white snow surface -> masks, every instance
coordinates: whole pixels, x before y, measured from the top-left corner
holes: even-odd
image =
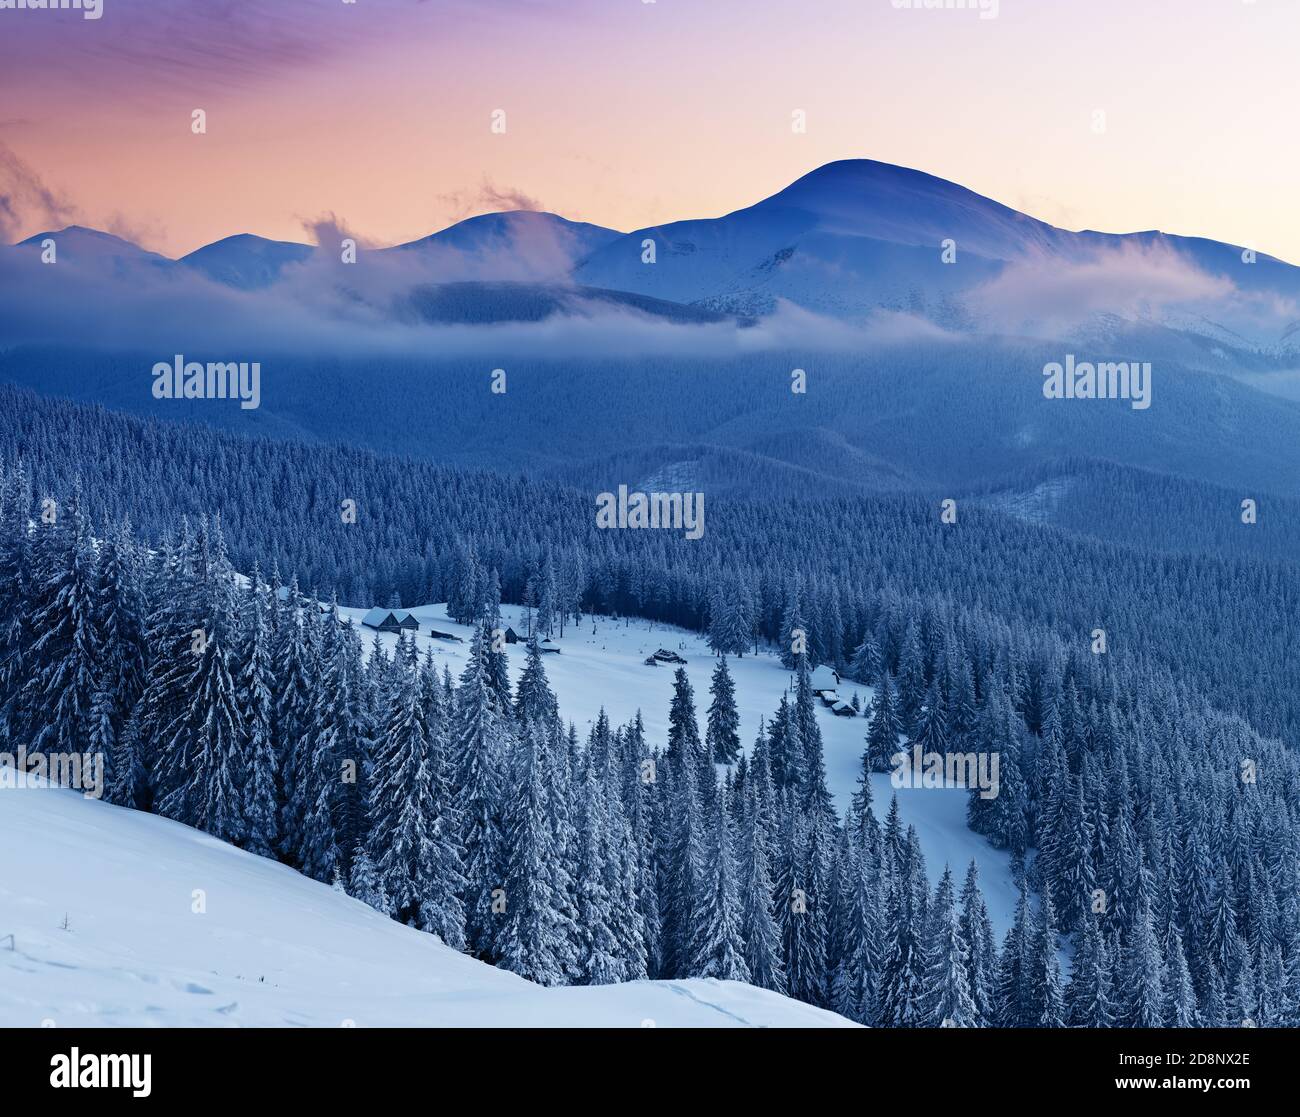
[[[743,983],[695,980],[549,989],[473,960],[325,885],[170,820],[87,799],[73,790],[32,786],[8,768],[0,782],[0,843],[10,866],[0,877],[0,1027],[235,1026],[853,1027],[845,1018]],[[201,892],[204,911],[196,912],[196,892]]]

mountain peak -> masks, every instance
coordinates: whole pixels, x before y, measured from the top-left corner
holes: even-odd
[[[114,234],[81,225],[71,224],[57,231],[51,230],[41,232],[16,243],[15,247],[20,246],[38,246],[46,239],[74,239],[84,244],[96,244],[105,248],[116,247],[130,250],[134,252],[143,253],[148,252],[134,243]]]

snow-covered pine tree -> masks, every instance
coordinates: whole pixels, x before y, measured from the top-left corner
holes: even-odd
[[[912,742],[921,746],[924,753],[947,753],[949,737],[947,713],[943,693],[936,681],[932,682],[927,692],[924,704],[918,712],[912,734]]]
[[[832,802],[826,780],[823,739],[816,717],[816,705],[811,682],[811,668],[808,656],[799,656],[796,665],[795,699],[791,714],[792,722],[802,749],[799,762],[799,785],[803,798],[803,808],[818,814],[824,822],[834,818]]]
[[[618,953],[619,945],[612,926],[614,900],[606,885],[608,860],[610,856],[607,807],[603,790],[588,756],[582,786],[582,815],[577,887],[578,927],[581,938],[580,966],[585,984],[611,984],[621,980],[623,969]]]
[[[781,625],[779,641],[779,654],[782,665],[788,670],[795,670],[797,657],[803,654],[812,646],[805,614],[803,588],[802,583],[796,579],[787,589],[785,609]]]
[[[245,845],[250,851],[262,856],[272,857],[277,847],[279,807],[277,796],[278,767],[273,738],[274,705],[271,691],[272,681],[267,613],[268,592],[255,570],[246,605],[247,616],[237,672],[238,699],[244,714],[244,750],[248,775],[243,788],[243,810],[246,826]]]
[[[782,811],[785,815],[776,888],[784,965],[789,995],[814,1004],[825,1005],[829,992],[826,968],[825,869],[819,834],[821,821],[798,808],[788,791],[783,797]]]
[[[850,833],[841,867],[841,883],[844,899],[844,916],[840,927],[839,956],[832,979],[830,1008],[856,1022],[867,1024],[875,1018],[876,992],[878,982],[877,963],[879,955],[879,916],[873,884],[868,878],[863,861],[865,855],[854,834]]]
[[[311,703],[315,674],[309,625],[311,621],[304,614],[301,595],[295,577],[281,613],[280,627],[273,645],[271,659],[276,668],[273,686],[274,710],[274,749],[278,762],[281,781],[278,797],[282,812],[278,827],[281,855],[291,860],[292,854],[287,844],[300,827],[299,811],[301,803],[295,784],[296,760],[303,740],[309,732],[314,715]]]
[[[470,951],[485,960],[495,960],[499,952],[496,937],[500,927],[492,912],[492,893],[502,885],[501,851],[502,767],[509,754],[507,721],[495,711],[488,683],[487,662],[490,636],[482,624],[478,624],[471,639],[467,661],[458,681],[452,722],[451,755],[454,774],[453,791],[462,822],[458,841],[464,852],[465,889],[462,895],[465,910],[467,939]]]
[[[997,967],[992,925],[985,902],[978,885],[978,867],[973,859],[968,868],[961,895],[959,920],[962,938],[969,950],[967,964],[969,984],[979,1026],[990,1026],[995,1019]]]
[[[713,672],[710,689],[712,699],[707,716],[706,743],[708,752],[715,763],[734,764],[740,756],[739,718],[736,706],[734,683],[727,666],[725,653],[720,659]]]
[[[864,685],[873,685],[881,672],[881,652],[872,634],[869,630],[862,641],[854,651],[846,671],[846,677]]]
[[[674,673],[674,691],[669,714],[669,729],[666,759],[671,769],[675,772],[679,766],[688,763],[695,768],[694,779],[696,789],[702,792],[699,783],[701,774],[707,767],[710,783],[713,778],[712,762],[701,741],[695,707],[694,692],[685,669],[680,667]]]
[[[930,908],[923,949],[924,962],[919,1023],[929,1027],[973,1027],[979,1024],[979,1014],[971,992],[969,974],[970,947],[964,939],[954,901],[954,886],[950,868],[946,866]]]
[[[1080,929],[1071,968],[1071,977],[1065,991],[1066,1020],[1070,1027],[1107,1028],[1115,1025],[1115,1012],[1112,991],[1112,975],[1110,954],[1105,937],[1101,934],[1097,917],[1090,913],[1085,916]]]
[[[1166,979],[1165,1025],[1172,1028],[1189,1028],[1197,1025],[1197,1008],[1195,995],[1180,936],[1174,931],[1167,954]]]
[[[510,790],[503,839],[503,886],[506,905],[505,924],[500,934],[501,954],[499,965],[527,979],[547,986],[566,983],[571,940],[576,931],[565,914],[561,860],[550,824],[544,786],[545,728],[535,719],[525,725],[512,758]]]
[[[347,888],[349,894],[381,912],[388,913],[391,908],[375,865],[367,850],[363,847],[356,850],[352,860],[352,866]]]
[[[1039,909],[1032,942],[1028,981],[1028,989],[1031,997],[1033,1026],[1046,1028],[1061,1027],[1065,1025],[1065,1011],[1058,957],[1058,947],[1054,907],[1048,891],[1040,895]]]
[[[701,920],[696,932],[689,970],[690,976],[749,982],[752,975],[745,957],[745,945],[742,935],[742,913],[738,890],[731,821],[726,802],[726,795],[720,792],[714,798],[716,804],[708,838],[703,866]]]
[[[1032,965],[1033,932],[1027,892],[1022,883],[1021,890],[1012,926],[1005,935],[999,962],[997,993],[996,1026],[1007,1028],[1036,1027],[1032,1010],[1032,992],[1027,988]]]
[[[528,640],[525,666],[518,683],[514,707],[516,715],[522,723],[537,719],[547,723],[559,714],[555,696],[548,683],[538,640],[535,636]]]
[[[336,608],[319,621],[308,622],[321,625],[316,657],[319,668],[314,688],[314,715],[306,733],[300,738],[294,754],[294,791],[301,804],[292,812],[300,827],[286,836],[294,862],[305,875],[327,882],[346,867],[342,856],[339,825],[344,763],[356,766],[356,742],[352,738],[354,699],[347,670],[346,654]]]
[[[23,463],[19,461],[13,470],[0,473],[0,740],[12,740],[23,731],[20,699],[27,676],[27,666],[24,657],[31,630],[30,624],[32,561],[32,494]]]
[[[698,767],[692,760],[689,743],[683,743],[673,759],[666,760],[668,803],[663,819],[666,830],[660,834],[660,847],[666,851],[661,897],[663,924],[663,974],[668,977],[688,977],[695,932],[699,925],[704,901],[704,868],[703,827],[700,811],[700,798],[696,789]]]
[[[896,679],[899,717],[902,726],[911,726],[915,724],[917,714],[925,699],[927,684],[926,659],[919,626],[914,619],[908,625],[901,648]]]
[[[189,649],[194,663],[182,687],[187,708],[163,733],[161,762],[171,778],[167,793],[159,802],[159,813],[207,831],[220,839],[240,844],[247,830],[243,812],[244,754],[242,748],[245,729],[233,675],[239,636],[235,606],[233,574],[226,559],[219,523],[210,528],[206,521],[201,524],[193,551],[195,625]]]
[[[1144,897],[1140,902],[1126,943],[1118,987],[1122,994],[1123,1012],[1117,1023],[1133,1028],[1153,1028],[1165,1026],[1165,975],[1158,944],[1154,931],[1149,904]]]
[[[896,703],[892,676],[885,671],[880,678],[872,706],[866,741],[867,753],[872,771],[882,772],[890,770],[891,757],[901,749],[899,739],[902,729]]]
[[[546,638],[551,637],[560,619],[559,615],[561,607],[554,561],[548,549],[543,561],[538,582],[538,602],[535,620],[535,632]]]
[[[123,521],[106,532],[99,544],[99,569],[96,617],[97,640],[100,651],[99,675],[102,688],[112,701],[109,716],[115,737],[139,699],[144,686],[148,664],[147,646],[145,642],[146,608],[143,583],[143,565],[139,551],[131,536],[130,521]]]
[[[402,665],[383,733],[376,746],[374,777],[371,783],[369,855],[393,917],[435,933],[454,949],[464,949],[464,910],[459,896],[464,884],[459,849],[445,817],[450,799],[441,751],[430,740],[420,703],[414,672]]]
[[[914,831],[910,830],[897,871],[890,878],[885,910],[884,945],[879,997],[879,1025],[891,1027],[923,1027],[926,959],[924,954],[925,896],[928,887]]]
[[[767,821],[759,790],[752,779],[746,790],[745,826],[742,836],[739,874],[741,915],[740,930],[744,946],[744,958],[753,984],[781,993],[787,990],[780,932],[773,914],[773,885],[768,854]]]
[[[50,753],[81,752],[92,733],[92,709],[99,686],[99,634],[96,623],[99,588],[98,559],[83,509],[79,483],[72,491],[65,507],[42,516],[35,530],[28,613],[31,638],[22,654],[25,683],[20,701],[26,719],[29,750]]]
[[[491,590],[482,623],[485,632],[486,648],[486,680],[494,712],[500,717],[511,712],[513,703],[509,673],[509,660],[505,650],[504,629],[500,614],[500,588],[496,570],[492,570],[490,584]]]

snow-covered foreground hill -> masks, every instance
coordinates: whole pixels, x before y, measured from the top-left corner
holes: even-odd
[[[706,723],[710,680],[716,661],[702,635],[642,620],[590,617],[555,640],[561,654],[545,656],[545,668],[564,718],[575,723],[583,739],[603,706],[614,726],[630,721],[640,708],[650,744],[665,746],[675,667],[645,665],[644,660],[660,647],[682,655],[694,690],[701,733]],[[932,883],[936,883],[947,863],[960,881],[970,860],[976,860],[989,913],[1000,939],[1011,923],[1018,896],[1011,877],[1009,856],[995,849],[966,826],[967,791],[953,788],[893,788],[887,772],[872,776],[876,813],[883,821],[892,795],[898,794],[902,823],[916,826]],[[728,659],[735,686],[742,746],[751,746],[761,718],[770,719],[793,678],[774,655],[763,654]],[[839,718],[818,703],[818,717],[824,741],[828,785],[841,812],[847,806],[859,776],[868,722],[865,717]],[[409,609],[422,624],[416,643],[421,656],[430,648],[439,666],[445,663],[456,677],[465,662],[471,630],[448,620],[444,604]],[[522,607],[502,607],[503,622],[522,634],[527,631]],[[864,711],[873,695],[872,688],[846,683],[838,691],[845,700],[858,693]],[[523,645],[508,646],[512,682],[516,682],[526,659]],[[460,644],[428,637],[430,628],[462,637]],[[346,609],[340,611],[359,625],[366,610]],[[398,637],[382,634],[391,654]],[[367,649],[374,637],[372,630],[361,629]]]
[[[0,881],[0,1026],[350,1026],[787,1027],[854,1026],[844,1018],[748,985],[702,979],[549,990],[450,950],[433,937],[398,924],[338,891],[172,821],[83,798],[78,792],[40,787],[0,788],[0,847],[10,854]]]

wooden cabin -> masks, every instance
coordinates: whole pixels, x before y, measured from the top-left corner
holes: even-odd
[[[405,631],[418,632],[420,623],[408,610],[377,608],[368,611],[362,619],[362,625],[381,632],[401,633]]]

